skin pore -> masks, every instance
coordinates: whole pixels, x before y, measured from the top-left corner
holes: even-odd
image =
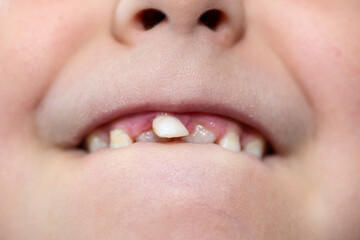
[[[98,0],[76,1],[36,0],[22,1],[0,0],[0,211],[0,239],[292,239],[360,239],[360,160],[360,63],[360,2],[356,0],[258,0],[186,1]],[[214,113],[242,121],[263,133],[273,146],[275,153],[262,160],[224,150],[215,145],[165,144],[135,144],[123,149],[98,151],[90,154],[76,148],[86,133],[99,125],[131,113],[147,111]],[[143,30],[137,14],[148,7],[161,10],[167,18],[150,30]],[[209,9],[220,9],[225,16],[215,31],[198,22],[198,17]]]

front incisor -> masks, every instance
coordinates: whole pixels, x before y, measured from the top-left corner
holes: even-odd
[[[183,137],[189,135],[188,131],[184,125],[178,118],[172,116],[162,115],[158,115],[153,121],[152,125],[154,133],[159,137],[164,138],[172,138]]]

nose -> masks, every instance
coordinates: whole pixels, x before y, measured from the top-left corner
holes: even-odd
[[[229,45],[236,43],[240,39],[245,27],[245,17],[243,4],[243,0],[119,0],[115,13],[114,22],[114,33],[117,39],[127,44],[134,44],[145,39],[150,39],[155,35],[162,35],[172,33],[172,34],[202,36],[209,38],[216,39],[223,44]]]

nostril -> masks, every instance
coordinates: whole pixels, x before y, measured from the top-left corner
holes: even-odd
[[[151,29],[166,19],[166,15],[162,12],[160,10],[154,9],[145,9],[138,14],[138,19],[142,25],[145,30],[149,30]]]
[[[223,14],[220,10],[214,9],[210,9],[202,14],[199,18],[198,22],[206,26],[210,29],[214,31],[216,30],[222,20],[223,16]]]

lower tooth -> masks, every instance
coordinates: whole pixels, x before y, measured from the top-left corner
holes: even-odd
[[[91,153],[100,149],[106,148],[108,147],[108,143],[99,136],[96,134],[94,133],[90,135],[86,138],[86,143],[85,143],[87,151]]]
[[[241,151],[241,146],[240,142],[239,135],[233,132],[229,132],[219,141],[219,145],[224,148],[232,151],[239,152]]]
[[[159,143],[168,142],[171,140],[167,138],[162,138],[158,137],[152,130],[147,132],[146,132],[137,137],[136,140],[138,142],[157,142]]]
[[[264,157],[266,146],[266,142],[264,138],[261,137],[257,137],[255,138],[246,144],[245,143],[244,150],[244,151],[255,156],[260,159]]]
[[[133,142],[133,141],[129,136],[129,135],[124,132],[124,131],[120,129],[117,129],[110,132],[110,148],[114,149],[121,148],[131,145]]]
[[[182,138],[183,141],[190,143],[204,144],[209,143],[214,143],[216,139],[216,137],[214,133],[208,130],[201,125],[197,125],[194,132],[192,134]]]

